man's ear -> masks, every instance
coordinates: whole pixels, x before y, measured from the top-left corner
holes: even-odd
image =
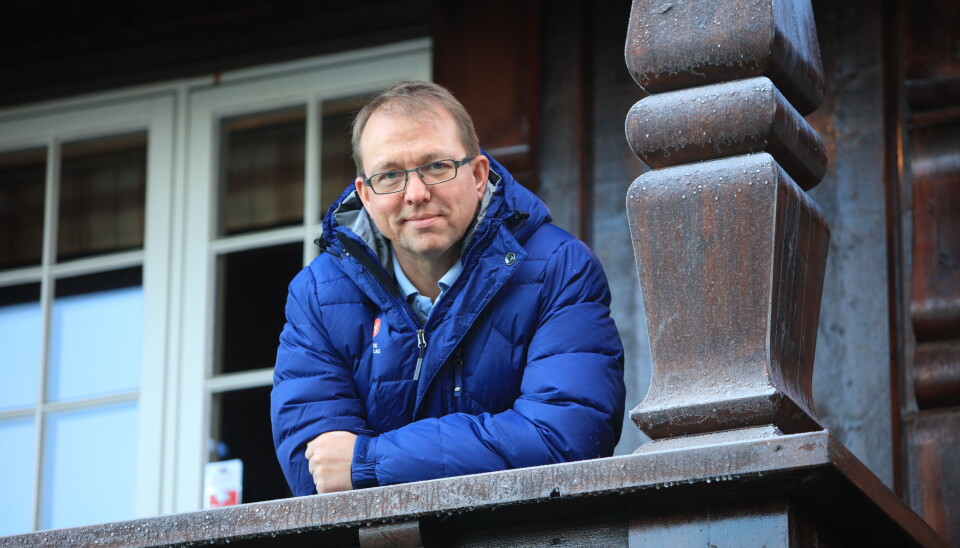
[[[355,179],[355,187],[358,194],[361,200],[365,207],[368,205],[368,196],[369,188],[365,185],[363,180],[360,176]]]
[[[481,153],[474,164],[473,171],[475,179],[476,188],[482,200],[485,191],[490,169],[489,163],[489,159]]]

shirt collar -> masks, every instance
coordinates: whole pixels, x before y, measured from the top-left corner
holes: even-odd
[[[400,289],[407,301],[413,296],[420,296],[419,292],[406,276],[401,267],[395,253],[391,253],[394,273]],[[441,278],[438,282],[438,286],[441,294],[448,290],[453,284],[462,272],[463,267],[459,257],[452,266]]]

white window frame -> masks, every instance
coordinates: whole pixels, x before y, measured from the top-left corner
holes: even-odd
[[[213,376],[216,260],[223,253],[282,243],[302,242],[304,266],[318,254],[313,240],[320,234],[320,106],[324,100],[377,91],[400,79],[431,80],[431,40],[417,40],[298,61],[223,73],[211,78],[188,79],[0,110],[0,152],[46,146],[52,159],[58,156],[61,141],[144,130],[148,131],[148,154],[144,249],[110,254],[54,264],[54,243],[46,226],[42,266],[0,271],[0,285],[40,282],[44,334],[49,328],[53,276],[91,273],[128,266],[143,266],[144,332],[138,410],[136,502],[135,515],[141,517],[200,509],[203,498],[203,476],[211,425],[209,403],[214,393],[272,384],[272,368],[226,375]],[[216,237],[218,127],[221,118],[296,104],[307,106],[306,173],[303,225],[226,237]],[[42,455],[42,413],[49,408],[40,397],[36,412],[36,455]],[[46,209],[55,208],[57,197],[50,192],[57,162],[48,160]],[[40,494],[38,490],[33,523],[39,523]],[[37,462],[37,475],[42,474],[42,461]],[[46,349],[41,367],[46,368]],[[43,397],[44,381],[38,390]]]
[[[35,428],[35,445],[31,449],[37,459],[34,480],[33,528],[39,527],[42,501],[43,447],[46,415],[54,411],[63,411],[119,402],[137,401],[138,411],[135,516],[156,512],[153,502],[159,495],[159,484],[153,479],[159,475],[161,440],[155,433],[162,429],[161,405],[165,388],[163,373],[166,362],[166,350],[162,340],[147,334],[164,332],[168,318],[167,285],[170,253],[167,234],[171,205],[170,183],[173,173],[173,131],[174,96],[170,92],[129,95],[121,99],[73,103],[65,102],[55,106],[0,112],[0,152],[44,147],[47,152],[42,260],[40,265],[0,271],[0,283],[4,286],[39,282],[41,286],[41,358],[37,402],[31,411]],[[86,398],[78,402],[46,402],[46,376],[49,359],[49,337],[54,291],[53,279],[113,270],[133,266],[141,266],[144,301],[144,330],[139,389],[134,392],[96,398]],[[136,132],[147,131],[147,158],[144,244],[142,249],[56,262],[56,245],[60,150],[63,142]],[[0,413],[6,419],[12,413]]]

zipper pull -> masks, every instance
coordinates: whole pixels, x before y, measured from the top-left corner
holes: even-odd
[[[415,370],[413,380],[418,380],[420,375],[426,344],[425,333],[423,329],[417,329],[417,344],[419,352]]]
[[[462,354],[462,349],[458,346],[455,352],[454,363],[454,391],[453,395],[459,403],[459,399],[462,393],[463,378],[462,377],[462,367],[463,363]],[[459,406],[456,411],[460,411]]]

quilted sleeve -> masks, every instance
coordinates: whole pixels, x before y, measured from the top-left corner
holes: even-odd
[[[351,374],[351,364],[332,342],[322,320],[317,298],[317,283],[310,269],[306,268],[290,283],[285,311],[286,323],[281,334],[274,374],[274,384],[271,396],[271,414],[274,442],[279,462],[294,495],[317,494],[304,455],[306,443],[325,432],[339,430],[357,433],[365,431],[365,412]]]

